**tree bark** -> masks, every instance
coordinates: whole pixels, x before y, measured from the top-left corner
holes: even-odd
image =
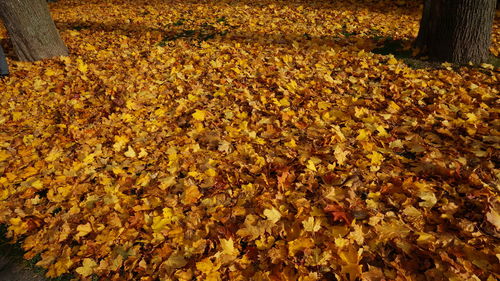
[[[3,49],[1,45],[0,47],[0,78],[3,76],[7,76],[9,73],[8,66],[5,55],[3,51]]]
[[[68,55],[68,51],[60,36],[52,19],[50,13],[46,0],[0,0],[0,17],[3,21],[6,27],[14,48],[16,54],[20,60],[33,61],[51,57]]]
[[[489,47],[491,43],[491,37],[496,4],[497,0],[424,0],[424,8],[418,36],[416,42],[416,46],[422,51],[434,59],[462,64],[471,63],[480,63],[486,61],[489,55]]]

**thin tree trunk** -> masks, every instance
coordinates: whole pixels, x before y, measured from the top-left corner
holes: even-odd
[[[5,55],[3,51],[3,49],[0,45],[0,77],[5,76],[7,76],[9,73],[8,66]]]
[[[463,64],[471,62],[478,63],[486,61],[489,55],[489,48],[491,41],[491,36],[496,4],[497,0],[424,0],[424,8],[418,36],[416,42],[417,47],[434,59],[448,61]]]
[[[64,56],[68,54],[68,50],[61,39],[54,23],[51,17],[46,0],[0,0],[0,18],[3,20],[8,32],[16,54],[20,60],[33,61],[58,56]]]

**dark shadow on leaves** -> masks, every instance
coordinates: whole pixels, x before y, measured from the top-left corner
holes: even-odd
[[[363,50],[369,52],[378,47],[384,45],[385,39],[374,35],[371,36],[351,33],[341,33],[323,36],[315,36],[305,33],[301,34],[295,33],[277,33],[251,32],[243,31],[239,28],[234,26],[228,26],[222,29],[217,29],[209,22],[200,25],[192,26],[187,26],[171,24],[164,27],[149,26],[137,23],[121,23],[104,24],[97,22],[82,21],[68,22],[57,21],[56,24],[59,30],[76,30],[82,32],[87,32],[90,34],[111,33],[133,37],[142,35],[147,32],[159,34],[162,39],[155,43],[165,45],[174,44],[178,40],[184,40],[194,44],[198,44],[203,41],[213,40],[223,43],[258,44],[265,46],[273,46],[277,45],[286,48],[291,48],[294,42],[298,43],[300,47],[304,47],[313,48],[319,46],[323,47],[326,46],[339,48],[348,47],[355,51]],[[370,43],[366,45],[358,44],[360,40]]]

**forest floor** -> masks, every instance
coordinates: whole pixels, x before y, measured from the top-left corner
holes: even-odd
[[[428,62],[410,48],[418,30],[421,9],[415,1],[213,0],[194,1],[126,0],[62,0],[50,4],[52,15],[71,56],[31,63],[16,61],[5,30],[0,26],[0,42],[8,55],[11,75],[0,80],[0,221],[8,238],[22,247],[7,250],[16,262],[0,257],[0,267],[11,272],[22,257],[44,270],[48,278],[89,280],[141,280],[172,279],[243,280],[497,280],[500,275],[499,127],[499,69],[494,62],[472,67]],[[498,58],[500,50],[500,21],[496,18],[490,51]]]
[[[43,270],[37,268],[32,264],[22,258],[24,253],[20,245],[13,244],[10,240],[5,237],[6,228],[0,225],[0,281],[43,281],[48,279],[43,277]]]

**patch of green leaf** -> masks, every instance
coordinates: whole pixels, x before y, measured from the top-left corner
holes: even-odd
[[[227,18],[224,16],[219,18],[216,20],[216,22],[221,23],[226,23],[227,22]]]
[[[493,55],[491,55],[487,63],[492,65],[496,68],[494,69],[500,69],[500,57],[497,57]]]
[[[215,23],[203,23],[197,27],[189,26],[191,27],[179,30],[172,29],[169,31],[167,33],[159,43],[160,46],[164,46],[173,41],[180,39],[187,39],[197,41],[198,43],[212,39],[218,36],[223,36],[228,33],[230,28],[236,28],[228,24],[226,17],[222,17],[215,19]],[[175,22],[171,25],[175,27],[184,26],[190,20],[182,19],[182,18]],[[219,27],[215,26],[215,24],[219,24],[224,22],[224,26],[228,26],[229,29],[221,29],[219,25]]]
[[[442,63],[429,61],[423,57],[416,57],[412,56],[411,49],[405,46],[405,42],[401,40],[396,40],[391,37],[383,37],[377,36],[372,39],[381,42],[380,47],[377,48],[371,51],[376,54],[387,55],[392,55],[396,58],[403,60],[410,68],[417,69],[431,68],[436,69],[440,69],[444,67],[440,64]]]
[[[349,31],[347,30],[347,26],[345,25],[342,26],[341,34],[346,37],[348,37],[353,36],[358,34],[357,32],[353,31]]]
[[[75,26],[71,26],[70,29],[74,30],[79,31],[86,29],[90,29],[92,27],[88,25],[73,25]]]
[[[172,24],[174,25],[172,26],[180,26],[184,25],[184,24],[186,20],[187,19],[180,18],[182,19],[180,19]]]
[[[400,58],[412,56],[410,50],[405,50],[404,48],[403,41],[399,40],[395,40],[391,37],[387,37],[382,40],[382,43],[380,47],[373,50],[372,52],[377,54],[386,55],[393,54],[395,57]]]

